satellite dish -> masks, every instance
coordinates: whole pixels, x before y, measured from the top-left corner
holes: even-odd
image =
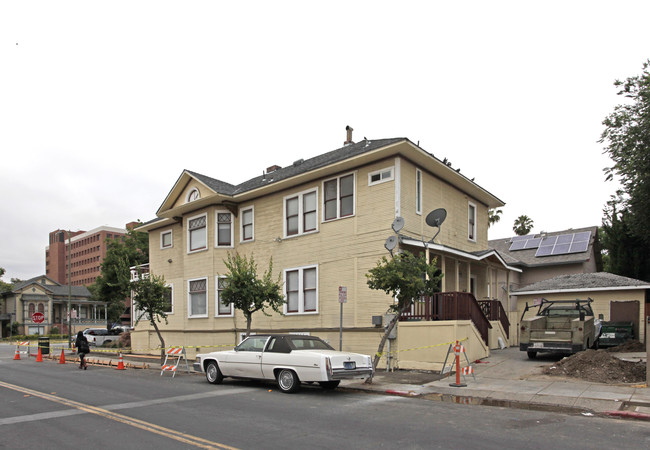
[[[391,254],[392,256],[392,250],[397,246],[398,240],[396,236],[391,236],[387,238],[387,239],[384,246]]]
[[[392,224],[392,229],[397,233],[404,227],[405,223],[404,219],[403,218],[398,216],[398,217],[395,218]]]
[[[440,226],[445,220],[447,215],[447,211],[443,208],[439,208],[430,212],[427,216],[425,220],[428,225],[432,227],[436,227],[440,228]]]

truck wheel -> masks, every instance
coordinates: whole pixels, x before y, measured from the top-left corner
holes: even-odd
[[[277,382],[279,387],[282,392],[287,393],[294,393],[299,389],[300,385],[300,381],[294,371],[287,369],[281,369],[277,376]]]
[[[219,369],[218,365],[215,361],[211,361],[207,364],[206,371],[206,378],[209,383],[214,384],[221,384],[223,380],[223,376]]]
[[[340,383],[340,380],[335,380],[333,381],[319,382],[319,384],[323,389],[328,390],[332,390],[338,387]]]
[[[527,353],[529,359],[535,359],[537,355],[537,351],[533,351],[529,350]]]

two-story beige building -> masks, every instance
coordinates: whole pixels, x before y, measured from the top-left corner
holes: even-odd
[[[261,274],[272,257],[274,276],[281,275],[287,300],[282,314],[254,314],[252,332],[300,332],[321,336],[338,349],[342,309],[343,349],[375,354],[383,329],[376,316],[383,316],[394,299],[368,288],[366,274],[384,256],[390,256],[385,246],[388,237],[395,236],[397,248],[429,253],[444,274],[441,290],[455,294],[427,302],[439,313],[423,312],[423,301],[399,324],[397,338],[391,341],[392,360],[402,367],[438,368],[447,350],[446,346],[417,350],[411,349],[464,338],[471,358],[485,356],[500,336],[507,342],[509,305],[507,289],[510,272],[520,270],[508,266],[496,252],[487,249],[488,209],[505,205],[499,198],[406,138],[367,140],[352,144],[350,129],[346,146],[310,159],[296,161],[287,167],[271,166],[261,175],[236,186],[186,169],[181,173],[152,220],[137,229],[150,233],[150,271],[164,277],[170,288],[169,324],[160,324],[167,345],[204,346],[236,345],[246,326],[243,315],[220,302],[221,279],[226,271],[224,261],[230,251],[254,256]],[[142,320],[132,334],[133,349],[153,351],[160,344],[151,326]],[[426,220],[429,213],[444,208],[447,219],[438,227],[430,227]],[[391,226],[399,216],[405,225],[395,233]],[[339,299],[340,286],[345,288],[347,299],[342,308]],[[448,305],[460,298],[453,315]],[[477,300],[493,300],[479,307],[477,316]],[[446,313],[438,310],[444,302]]]

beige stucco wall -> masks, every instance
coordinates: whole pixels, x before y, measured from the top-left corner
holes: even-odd
[[[475,327],[468,321],[437,321],[433,322],[400,322],[398,330],[398,337],[393,349],[397,366],[402,369],[436,370],[441,371],[449,349],[449,345],[457,339],[461,340],[470,362],[487,357],[490,353],[488,346],[484,343]],[[467,365],[465,359],[461,358],[462,367]],[[453,351],[447,363],[449,364],[453,355]]]

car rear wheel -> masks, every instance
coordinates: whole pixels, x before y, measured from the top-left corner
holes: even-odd
[[[536,351],[532,351],[528,350],[527,353],[529,359],[535,359],[537,355],[537,353]]]
[[[320,385],[323,389],[328,390],[332,390],[338,387],[340,383],[340,380],[337,380],[333,381],[319,382]]]
[[[209,383],[214,384],[221,384],[223,380],[223,376],[219,368],[217,363],[214,361],[212,361],[207,364],[206,369],[206,378]]]
[[[300,381],[297,376],[295,372],[289,369],[281,369],[277,376],[277,383],[281,391],[285,393],[291,393],[295,392],[299,389],[300,385]]]

